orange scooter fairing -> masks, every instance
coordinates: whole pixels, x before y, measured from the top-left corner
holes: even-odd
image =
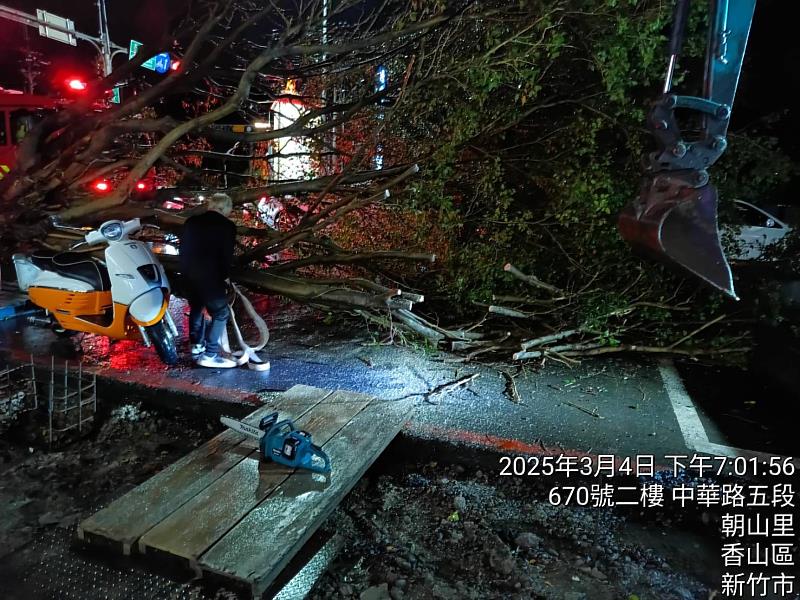
[[[136,327],[128,317],[128,306],[112,302],[110,291],[79,292],[41,287],[30,287],[28,291],[30,300],[35,304],[49,311],[64,329],[103,335],[116,339],[134,339],[139,335]]]

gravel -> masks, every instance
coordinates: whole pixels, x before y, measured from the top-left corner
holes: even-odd
[[[371,470],[322,528],[344,538],[344,549],[311,591],[312,600],[390,598],[394,600],[465,599],[626,600],[633,597],[673,600],[707,599],[714,588],[719,549],[716,539],[701,539],[687,530],[699,524],[684,522],[679,515],[651,515],[650,519],[620,514],[611,509],[568,508],[552,506],[547,502],[547,488],[524,479],[501,478],[470,469],[469,465],[444,466],[431,463]],[[658,538],[670,542],[657,549]],[[716,535],[710,529],[705,538]]]
[[[468,600],[475,599],[614,600],[635,598],[669,600],[708,599],[718,581],[719,548],[715,524],[704,525],[700,515],[618,513],[609,508],[591,509],[551,506],[547,500],[548,489],[541,480],[501,477],[465,465],[415,464],[406,460],[393,465],[380,460],[325,523],[322,532],[342,538],[342,549],[309,594],[313,600]],[[178,458],[216,432],[210,423],[195,424],[128,406],[114,412],[91,437],[54,452],[0,440],[0,538],[0,577],[34,568],[43,557],[31,556],[29,565],[15,552],[48,527],[74,530],[76,523]]]

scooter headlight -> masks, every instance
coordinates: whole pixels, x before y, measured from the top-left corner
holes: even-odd
[[[123,227],[122,223],[118,222],[111,222],[101,227],[100,232],[103,237],[110,241],[116,241],[122,238],[123,232]]]

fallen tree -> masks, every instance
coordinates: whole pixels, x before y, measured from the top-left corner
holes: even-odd
[[[494,356],[571,361],[581,357],[625,351],[695,355],[736,353],[745,350],[746,313],[722,305],[691,282],[635,259],[615,235],[614,214],[635,192],[645,110],[642,93],[662,72],[656,53],[669,12],[656,1],[623,8],[612,0],[504,3],[368,2],[345,0],[326,17],[322,0],[280,7],[239,0],[210,0],[192,4],[172,25],[173,34],[157,40],[105,78],[91,84],[85,98],[44,119],[21,144],[17,168],[0,185],[4,253],[38,243],[63,248],[71,239],[51,228],[52,218],[82,226],[111,218],[140,217],[158,223],[166,233],[176,233],[193,208],[177,213],[160,210],[160,203],[133,201],[135,184],[154,170],[176,190],[227,191],[236,202],[239,239],[235,279],[253,290],[279,295],[326,310],[353,313],[394,333],[419,335],[437,346],[462,353],[464,361]],[[180,68],[154,82],[144,80],[138,69],[144,58],[165,49],[181,57]],[[776,151],[749,155],[746,136],[732,137],[731,162],[744,155],[754,170],[768,162],[785,177],[789,169]],[[129,92],[121,105],[96,112],[93,101],[121,80]],[[255,217],[261,197],[281,203],[285,221],[275,226]],[[290,162],[303,156],[305,169],[289,181],[277,179],[279,161]],[[87,194],[86,184],[100,177],[112,179],[113,191],[100,199]],[[724,166],[723,186],[741,187],[748,171]],[[285,140],[303,140],[301,152],[285,152]],[[281,112],[287,103],[303,107],[292,120]],[[378,85],[381,70],[389,79]]]
[[[178,181],[198,182],[208,193],[223,188],[211,161],[198,160],[197,156],[212,156],[219,165],[240,158],[234,148],[244,145],[255,151],[276,140],[298,137],[308,141],[306,145],[329,146],[333,132],[344,137],[352,128],[362,135],[352,153],[335,149],[336,164],[316,167],[314,177],[287,181],[252,177],[242,185],[226,188],[239,208],[263,196],[307,202],[306,210],[291,228],[279,230],[260,224],[239,227],[236,279],[252,288],[330,309],[379,311],[411,310],[424,296],[381,285],[362,276],[335,279],[300,277],[292,273],[312,265],[365,265],[397,260],[432,262],[436,257],[423,251],[386,250],[362,252],[337,246],[326,233],[344,215],[384,200],[419,169],[413,164],[371,168],[378,123],[364,128],[356,124],[375,120],[376,108],[405,82],[378,91],[370,79],[379,61],[403,60],[429,35],[463,17],[460,6],[448,12],[434,8],[413,11],[402,2],[371,7],[356,1],[341,2],[326,16],[323,2],[300,3],[282,8],[235,0],[197,2],[174,27],[177,33],[143,49],[137,57],[91,85],[83,99],[44,119],[22,142],[14,175],[4,180],[2,225],[5,251],[41,242],[52,248],[65,248],[75,237],[51,229],[52,220],[83,225],[111,218],[152,218],[167,232],[176,232],[187,214],[168,214],[154,206],[131,203],[133,186],[154,168],[176,171]],[[93,103],[105,89],[126,79],[136,80],[136,69],[146,56],[166,49],[180,56],[180,68],[153,85],[142,82],[136,95],[128,94],[123,104],[97,112]],[[289,124],[264,130],[231,126],[231,122],[274,122],[279,116],[281,98],[293,101],[301,97],[306,110]],[[85,186],[99,177],[114,178],[113,191],[100,199],[87,194]],[[188,95],[187,107],[163,114],[159,105]],[[265,257],[288,252],[293,257],[263,271]],[[281,158],[279,151],[248,156],[248,164],[260,158],[274,163]],[[292,81],[301,81],[307,96],[284,92]],[[309,160],[319,160],[319,151],[309,151]],[[263,33],[268,26],[274,27],[265,42]],[[346,89],[347,99],[335,99]],[[368,80],[353,85],[354,77]],[[208,147],[226,148],[216,153]]]

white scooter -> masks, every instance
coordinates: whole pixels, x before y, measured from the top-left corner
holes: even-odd
[[[27,292],[32,303],[47,310],[64,330],[104,335],[116,339],[142,338],[148,347],[152,344],[161,360],[170,366],[178,361],[176,342],[178,332],[168,310],[170,287],[165,271],[147,244],[128,237],[143,228],[138,218],[130,221],[108,220],[97,229],[85,233],[84,240],[62,253],[41,253],[28,256],[16,253],[13,257],[20,289]],[[72,252],[81,245],[95,246],[106,243],[105,261],[96,258],[85,252]]]

